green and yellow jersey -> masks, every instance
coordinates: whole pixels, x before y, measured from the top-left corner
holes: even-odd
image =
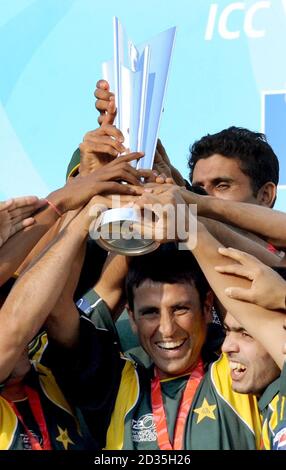
[[[266,450],[286,450],[286,363],[285,363],[282,371],[280,377],[267,387],[259,401],[259,407],[263,417],[262,438],[261,447]]]
[[[44,342],[42,348],[37,350],[36,355],[32,363],[32,368],[25,378],[25,383],[38,392],[51,443],[52,450],[79,450],[87,448],[80,430],[79,423],[73,410],[65,398],[56,381],[51,371],[51,369],[41,363],[40,358],[45,349]],[[0,395],[0,450],[30,450],[31,446],[27,435],[23,426],[9,402]],[[14,403],[28,428],[38,439],[42,446],[42,437],[38,425],[34,419],[27,400],[24,399]]]
[[[60,390],[50,370],[44,366],[37,364],[29,375],[28,382],[32,387],[38,391],[48,430],[53,450],[76,450],[85,448],[82,436],[81,436],[78,422],[76,419],[73,411]],[[28,440],[24,429],[9,402],[0,396],[0,450],[23,450],[30,449]],[[36,423],[33,423],[30,430],[38,436],[41,443],[41,437]],[[28,407],[24,408],[25,402],[21,401],[20,413],[23,415],[28,415]]]
[[[185,425],[183,445],[185,450],[228,449],[259,449],[261,431],[261,422],[256,398],[254,396],[238,394],[232,390],[229,366],[226,358],[223,354],[218,360],[211,365],[200,384],[194,397]],[[115,390],[115,402],[107,429],[105,448],[109,450],[131,449],[145,450],[158,449],[157,436],[151,405],[151,380],[153,373],[153,367],[146,368],[123,356],[118,351],[118,356],[112,364],[107,357],[86,357],[78,370],[81,387],[90,391],[93,386],[96,395],[96,383],[101,382],[102,378],[98,375],[97,380],[86,378],[85,370],[94,370],[95,366],[93,362],[97,361],[97,369],[101,366],[103,370],[119,374],[119,379]],[[85,310],[91,321],[87,320],[83,321],[84,327],[93,331],[94,340],[96,344],[97,326],[102,330],[106,330],[111,336],[110,346],[118,341],[109,311],[105,303],[93,293],[89,293],[87,302],[81,299],[80,306]],[[183,376],[162,381],[161,386],[169,434],[172,439],[174,431],[178,409],[187,380],[189,376]],[[98,404],[95,400],[90,402],[86,409],[89,414],[88,419],[91,419],[92,407],[95,410],[93,420],[96,420],[96,411]]]

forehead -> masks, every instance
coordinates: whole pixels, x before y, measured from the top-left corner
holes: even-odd
[[[196,164],[194,168],[193,175],[193,182],[200,182],[206,180],[210,180],[218,178],[230,178],[235,179],[242,176],[246,177],[240,168],[240,164],[238,158],[231,158],[225,157],[219,154],[215,154],[207,158],[203,158],[199,160]]]
[[[228,312],[227,312],[225,317],[224,320],[224,325],[226,326],[230,329],[240,329],[238,328],[244,329],[240,323]]]
[[[145,280],[138,288],[134,288],[134,302],[135,308],[144,304],[160,306],[161,304],[172,305],[189,302],[190,303],[199,301],[199,293],[193,283],[179,283],[173,284],[154,282],[150,280]]]

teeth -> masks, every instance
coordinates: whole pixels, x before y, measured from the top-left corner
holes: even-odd
[[[179,347],[183,344],[185,340],[179,340],[181,341],[164,342],[160,342],[156,343],[160,348],[169,350],[170,349],[174,349]]]
[[[243,364],[236,362],[229,361],[229,363],[231,370],[237,370],[239,372],[243,372],[247,369],[246,368]]]

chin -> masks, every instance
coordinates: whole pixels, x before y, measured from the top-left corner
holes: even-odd
[[[232,384],[232,388],[236,393],[247,394],[253,394],[254,392],[250,386],[241,384]]]

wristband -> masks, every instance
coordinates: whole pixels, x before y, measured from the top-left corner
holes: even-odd
[[[58,214],[61,218],[62,214],[58,208],[57,208],[55,204],[54,204],[50,201],[48,199],[44,199],[45,202],[46,200],[46,202],[57,214],[57,216]]]

